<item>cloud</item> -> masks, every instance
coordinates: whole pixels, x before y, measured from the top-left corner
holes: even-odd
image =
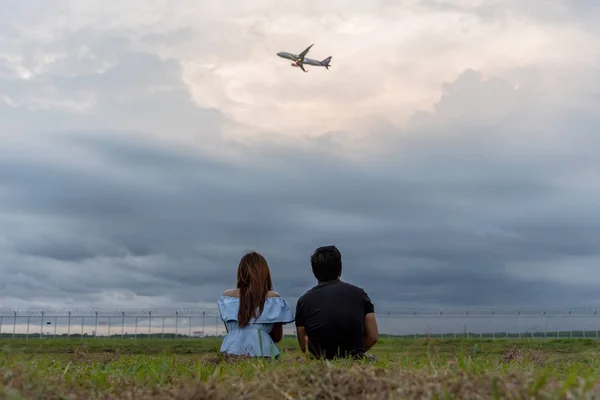
[[[534,74],[540,79],[552,80],[560,70],[573,72],[583,65],[588,67],[597,62],[600,53],[596,50],[597,29],[584,21],[597,9],[588,3],[492,1],[413,1],[400,4],[382,0],[368,3],[348,2],[283,4],[270,0],[249,4],[239,1],[232,3],[182,1],[175,6],[163,1],[131,1],[121,4],[92,1],[84,3],[65,0],[51,4],[12,2],[6,15],[5,58],[17,74],[28,76],[62,65],[72,72],[84,65],[98,69],[106,68],[116,61],[111,49],[126,46],[127,50],[159,55],[161,59],[176,60],[180,66],[182,78],[196,104],[224,111],[238,123],[225,127],[229,136],[246,139],[247,133],[240,130],[239,124],[286,136],[317,136],[326,131],[364,130],[376,118],[383,118],[403,126],[415,111],[427,108],[439,98],[442,83],[454,80],[459,72],[472,67],[487,76],[503,76],[513,85],[521,84]],[[302,74],[274,55],[279,51],[299,52],[314,42],[310,55],[320,59],[333,55],[332,70],[326,71],[315,68],[310,74]],[[61,91],[62,105],[90,104],[95,100],[84,91],[67,101]],[[578,73],[568,77],[575,85],[580,81]],[[143,77],[147,70],[138,66],[136,76]],[[80,62],[71,61],[75,54]]]
[[[276,289],[292,302],[314,283],[308,259],[315,247],[336,243],[344,257],[344,278],[365,288],[381,311],[403,306],[420,307],[597,304],[596,286],[600,276],[590,267],[599,257],[596,241],[600,233],[598,162],[598,99],[597,59],[587,46],[596,33],[582,22],[580,9],[563,10],[557,2],[541,17],[516,4],[501,7],[498,2],[413,2],[404,11],[381,1],[388,13],[379,15],[375,5],[349,6],[339,13],[330,5],[274,6],[256,15],[246,3],[228,14],[221,3],[207,2],[201,11],[212,13],[209,21],[187,3],[172,8],[163,2],[144,3],[135,14],[133,1],[118,15],[113,7],[63,1],[36,14],[29,13],[33,3],[10,3],[11,16],[0,46],[0,267],[5,305],[87,305],[125,307],[214,307],[216,296],[234,284],[238,260],[249,248],[262,252],[270,262]],[[313,41],[290,32],[289,22],[324,39],[330,32],[339,67],[302,75],[278,65],[273,50]],[[523,18],[506,21],[507,14]]]

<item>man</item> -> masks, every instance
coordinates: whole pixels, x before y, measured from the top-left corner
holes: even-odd
[[[340,280],[342,269],[341,254],[335,246],[325,246],[316,249],[310,259],[313,273],[318,282],[316,286],[306,292],[297,302],[295,320],[300,348],[304,353],[308,347],[310,353],[316,357],[329,359],[346,357],[357,358],[363,357],[368,350],[378,341],[378,329],[373,305],[370,299],[363,289]]]

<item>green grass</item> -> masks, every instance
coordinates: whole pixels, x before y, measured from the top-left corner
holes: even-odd
[[[127,398],[132,395],[146,398],[243,398],[248,395],[269,398],[341,398],[363,397],[370,393],[371,398],[459,398],[467,393],[484,398],[504,397],[509,392],[521,393],[515,398],[548,397],[586,389],[589,394],[600,376],[600,342],[593,339],[466,340],[436,339],[382,339],[372,350],[378,361],[374,363],[341,361],[323,362],[305,359],[298,349],[295,339],[285,338],[278,346],[282,354],[280,361],[249,360],[233,362],[223,360],[217,352],[222,340],[214,338],[198,339],[160,339],[130,340],[110,339],[0,340],[2,351],[0,355],[0,398],[7,398],[78,398]]]

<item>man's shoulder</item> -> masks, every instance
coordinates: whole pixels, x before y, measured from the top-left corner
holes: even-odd
[[[342,281],[338,286],[345,291],[352,293],[357,293],[362,295],[362,294],[366,293],[364,289],[361,287],[357,285]]]
[[[312,298],[319,298],[323,293],[332,291],[341,294],[339,295],[350,294],[358,294],[362,295],[366,292],[362,288],[356,285],[346,282],[340,280],[335,282],[324,284],[319,284],[313,287],[306,291],[303,295],[299,297],[298,301],[300,302]]]
[[[314,296],[318,296],[318,292],[320,287],[320,285],[316,285],[307,290],[298,298],[297,302],[298,304],[303,303],[310,299],[316,297]]]
[[[298,299],[298,303],[300,303],[311,297],[314,292],[315,287],[313,287],[304,292]]]
[[[358,290],[362,291],[363,290],[360,286],[346,282],[342,282],[344,281],[340,282],[342,284],[346,287],[350,288],[354,290]]]

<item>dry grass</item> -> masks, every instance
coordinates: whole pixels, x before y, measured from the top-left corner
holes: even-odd
[[[548,359],[548,355],[544,351],[538,350],[530,350],[528,351],[518,347],[514,347],[502,354],[502,361],[506,363],[509,362],[514,361],[522,363],[528,361],[536,365],[542,365]]]
[[[153,399],[254,399],[258,398],[287,399],[404,399],[459,398],[481,399],[500,398],[524,399],[537,398],[591,398],[594,391],[600,390],[600,384],[590,379],[578,378],[565,381],[550,381],[533,373],[513,372],[504,375],[490,374],[472,375],[466,372],[446,370],[433,374],[429,371],[387,370],[382,368],[357,365],[346,367],[334,366],[327,363],[316,363],[295,368],[283,368],[276,370],[262,371],[257,366],[255,379],[211,377],[207,382],[194,382],[176,381],[157,386],[148,386],[130,379],[112,383],[109,388],[99,391],[85,385],[68,381],[59,375],[39,381],[31,379],[30,375],[16,369],[2,371],[3,398],[42,398],[52,400],[72,398],[107,399],[132,399],[136,398]],[[581,397],[586,392],[588,397]]]
[[[90,342],[65,344],[55,353],[32,353],[27,346],[5,347],[0,360],[0,399],[225,399],[408,399],[499,398],[525,399],[540,398],[600,398],[600,362],[597,358],[598,343],[569,342],[545,342],[541,345],[533,342],[477,343],[382,341],[377,363],[298,361],[298,355],[290,342],[284,344],[282,361],[270,361],[222,359],[213,351],[208,351],[196,342],[185,345],[155,342],[154,347],[168,347],[172,351],[154,354],[137,354],[133,343],[119,343],[111,346]]]

